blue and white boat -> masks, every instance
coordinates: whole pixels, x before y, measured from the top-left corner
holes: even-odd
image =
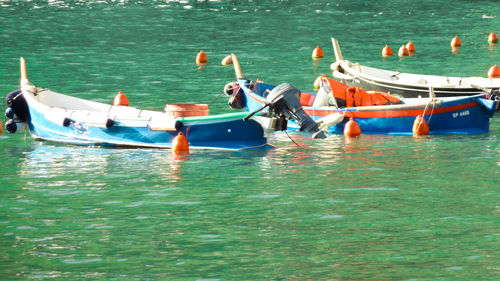
[[[12,119],[7,122],[11,127],[9,131],[14,131],[25,124],[31,135],[34,139],[79,145],[170,148],[175,137],[181,132],[187,137],[190,149],[211,149],[234,150],[271,147],[267,142],[267,135],[274,130],[266,125],[271,124],[270,119],[260,116],[244,121],[245,113],[234,113],[217,115],[186,117],[174,117],[164,112],[139,109],[127,106],[116,106],[92,101],[61,94],[45,88],[40,88],[28,82],[25,61],[21,57],[21,89],[10,94],[7,103],[13,110]]]
[[[287,130],[305,131],[317,135],[319,129],[331,134],[342,134],[347,123],[351,118],[358,123],[362,134],[413,135],[413,126],[417,117],[422,116],[429,125],[429,134],[474,134],[485,133],[489,131],[490,120],[493,116],[499,101],[488,99],[486,94],[467,96],[443,97],[437,98],[433,95],[431,87],[429,97],[423,98],[402,98],[396,103],[389,102],[384,105],[356,103],[356,100],[364,101],[361,88],[351,87],[328,77],[322,77],[321,85],[318,92],[303,92],[288,84],[284,83],[277,86],[244,78],[238,59],[234,54],[233,59],[237,81],[226,86],[225,90],[230,89],[226,94],[231,95],[230,106],[243,109],[249,112],[274,111],[288,119]],[[338,97],[343,95],[343,99]]]

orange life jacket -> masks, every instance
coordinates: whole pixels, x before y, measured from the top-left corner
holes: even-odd
[[[366,92],[359,87],[350,87],[342,83],[330,78],[322,77],[327,82],[336,101],[338,107],[346,107],[369,106],[379,105],[396,104],[401,104],[403,103],[400,99],[387,93],[371,91]]]

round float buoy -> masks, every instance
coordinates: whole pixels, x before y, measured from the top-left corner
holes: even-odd
[[[488,72],[488,78],[499,78],[500,76],[500,68],[495,64],[494,66],[490,67],[489,71]]]
[[[393,51],[387,44],[382,50],[382,56],[384,57],[388,57],[393,55]]]
[[[461,46],[461,42],[458,36],[455,36],[452,40],[450,44],[452,48],[453,47],[459,47]]]
[[[498,41],[497,35],[493,32],[492,31],[489,35],[488,39],[488,43],[493,44],[497,43]]]
[[[428,135],[430,130],[427,121],[420,115],[418,115],[415,119],[412,130],[414,136],[417,136]]]
[[[230,55],[226,56],[221,62],[221,63],[224,67],[225,66],[232,64],[233,64],[232,56]]]
[[[399,48],[398,55],[399,56],[409,56],[409,52],[405,45],[404,44]]]
[[[358,123],[355,121],[354,121],[352,117],[351,117],[349,121],[346,124],[344,128],[344,135],[347,137],[355,137],[360,135],[361,134],[361,130]]]
[[[175,154],[179,155],[180,154],[189,154],[189,144],[187,139],[183,133],[182,132],[178,132],[180,133],[174,138],[172,142],[171,149],[172,153]]]
[[[3,125],[0,119],[0,134],[4,134],[3,133],[4,128],[3,130]]]
[[[201,65],[207,63],[207,57],[204,51],[202,50],[197,54],[196,59],[196,63],[197,65]]]
[[[413,41],[409,41],[406,45],[406,47],[410,53],[415,53],[415,49],[416,51],[414,44],[411,42]]]
[[[318,45],[317,47],[313,49],[312,56],[313,59],[322,58],[324,57],[324,55],[322,50]]]
[[[126,95],[124,95],[122,91],[119,91],[117,95],[115,97],[113,103],[114,106],[129,106],[129,101]]]

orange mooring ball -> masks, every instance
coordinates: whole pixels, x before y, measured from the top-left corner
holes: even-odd
[[[409,41],[406,45],[406,47],[410,53],[414,53],[415,51],[415,47],[413,43],[411,42],[413,41]]]
[[[355,121],[354,121],[352,117],[351,117],[349,121],[345,124],[344,131],[344,135],[347,137],[355,137],[360,135],[361,134],[361,130],[358,123]]]
[[[455,36],[452,40],[450,44],[452,48],[453,47],[459,47],[461,46],[461,42],[458,36]]]
[[[388,57],[393,55],[393,51],[387,44],[382,50],[382,56],[384,57]]]
[[[490,67],[489,71],[488,72],[488,78],[499,78],[500,76],[500,68],[495,64],[494,66]]]
[[[317,47],[313,49],[312,56],[313,59],[322,58],[324,57],[324,55],[322,50],[318,45]]]
[[[189,154],[189,144],[187,139],[185,135],[181,132],[179,132],[179,134],[173,139],[171,147],[171,150],[173,154],[178,154],[176,155],[183,154]]]
[[[409,56],[409,52],[406,46],[404,44],[399,48],[398,55],[399,56]]]
[[[420,115],[418,115],[415,119],[412,130],[414,136],[417,136],[428,135],[430,130],[427,121]]]
[[[202,50],[197,54],[196,59],[196,64],[201,65],[207,63],[207,57],[204,51]]]
[[[497,43],[498,41],[497,35],[493,32],[492,31],[489,35],[488,39],[488,43],[493,44]]]
[[[123,94],[122,91],[119,91],[117,95],[115,97],[113,103],[114,106],[129,106],[129,101],[126,95]]]

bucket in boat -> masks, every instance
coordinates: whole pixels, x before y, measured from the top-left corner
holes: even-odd
[[[166,114],[170,116],[177,117],[203,116],[205,116],[209,115],[209,111],[208,104],[166,104],[165,109]]]

